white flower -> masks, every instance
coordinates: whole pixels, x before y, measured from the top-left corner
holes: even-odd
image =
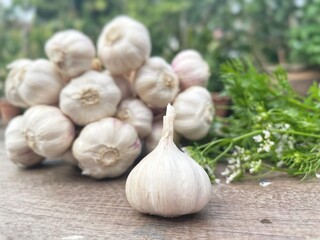
[[[229,173],[231,173],[229,168],[227,168],[222,172],[221,173],[222,176],[227,176],[231,174]]]
[[[238,170],[233,173],[228,177],[227,176],[226,183],[228,184],[234,180],[235,178],[241,174],[241,170],[240,169]]]
[[[286,124],[288,123],[284,124],[284,129],[286,130],[290,128],[290,124]]]
[[[261,135],[256,135],[258,136],[254,136],[253,138],[255,142],[259,143],[263,141],[263,139]]]
[[[264,137],[265,139],[269,139],[271,134],[270,135],[270,131],[266,130],[264,130],[263,133],[264,133]]]

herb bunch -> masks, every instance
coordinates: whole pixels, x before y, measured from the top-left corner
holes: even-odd
[[[225,161],[228,165],[221,175],[226,176],[226,183],[252,175],[256,177],[260,177],[277,171],[299,176],[303,178],[319,176],[320,166],[320,88],[316,83],[310,88],[307,97],[298,96],[288,82],[286,72],[279,67],[274,73],[270,74],[259,71],[250,61],[234,60],[222,65],[222,77],[225,87],[225,94],[231,98],[232,104],[232,115],[226,118],[216,118],[212,125],[212,130],[209,137],[209,141],[202,143],[197,142],[187,148],[188,153],[205,168],[210,176],[214,181],[217,161]]]

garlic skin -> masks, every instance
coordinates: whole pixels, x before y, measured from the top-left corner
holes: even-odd
[[[24,68],[25,71],[21,77],[19,86],[18,88],[18,92],[22,100],[30,106],[43,104],[50,105],[54,105],[58,103],[59,97],[60,92],[64,85],[63,81],[60,75],[53,64],[49,61],[44,59],[38,59],[33,61]]]
[[[146,136],[151,132],[152,126],[153,116],[151,111],[141,100],[137,99],[128,99],[123,101],[122,101],[119,106],[116,116],[119,119],[134,126],[140,138],[144,138]]]
[[[10,160],[17,165],[21,167],[28,167],[36,165],[43,161],[44,159],[43,157],[36,154],[28,145],[24,135],[22,131],[23,127],[23,116],[18,116],[12,119],[6,129],[5,134],[5,146],[7,155]]]
[[[186,89],[192,86],[201,86],[206,87],[207,83],[210,76],[210,72],[209,65],[205,62],[200,54],[194,50],[191,49],[182,51],[175,56],[173,60],[171,65],[175,72],[178,76],[180,80],[180,86],[182,90]]]
[[[179,90],[179,80],[177,76],[173,71],[170,65],[165,62],[162,58],[158,57],[151,57],[138,71],[136,77],[134,81],[134,87],[136,92],[141,99],[152,108],[164,108],[167,104],[172,102],[176,96]]]
[[[19,88],[21,84],[24,79],[24,77],[29,65],[33,62],[29,59],[20,59],[15,61],[14,61],[7,66],[7,67],[10,71],[6,79],[5,84],[5,95],[7,100],[13,105],[19,107],[27,107],[29,106],[21,97],[19,93]]]
[[[100,179],[108,177],[110,178],[119,176],[125,172],[130,167],[141,152],[141,144],[136,131],[134,127],[115,118],[106,118],[99,121],[91,123],[84,127],[79,136],[75,141],[73,145],[73,154],[79,163],[79,167],[83,170],[82,174],[90,176],[94,178]]]
[[[23,120],[23,133],[28,145],[33,151],[42,156],[53,159],[58,157],[64,154],[70,147],[74,139],[75,133],[74,127],[72,123],[57,107],[42,105],[38,105],[30,108],[24,113]]]
[[[148,30],[143,24],[133,19],[126,16],[118,16],[105,26],[99,37],[97,44],[97,48],[98,56],[105,67],[114,75],[120,75],[128,73],[137,69],[147,60],[150,55],[151,49],[151,42]]]
[[[120,102],[121,96],[120,90],[109,75],[94,71],[89,71],[79,77],[72,80],[60,93],[60,102],[59,106],[63,113],[70,117],[74,123],[82,126],[94,121],[96,121],[106,117],[114,116],[116,112],[118,103]]]
[[[164,128],[162,137],[156,148],[142,160],[138,164],[130,173],[126,182],[126,193],[127,199],[131,206],[139,212],[166,217],[174,217],[194,213],[203,209],[210,199],[211,191],[211,184],[208,176],[201,166],[197,164],[194,160],[184,153],[179,150],[173,141],[173,133],[174,109],[169,105],[167,109],[167,114],[164,118]]]
[[[214,117],[214,106],[212,101],[211,96],[207,89],[198,86],[194,86],[187,89],[183,92],[178,95],[175,100],[173,105],[176,110],[176,117],[174,121],[174,127],[176,131],[186,138],[190,140],[198,140],[206,136],[208,133]]]
[[[152,125],[152,129],[150,133],[145,139],[145,146],[147,153],[149,153],[156,148],[162,136],[163,128],[163,121],[162,119],[158,119],[154,121]],[[178,133],[174,131],[174,135],[173,139],[175,144],[178,145],[180,141],[180,137]]]
[[[81,32],[73,29],[69,29],[71,30],[66,30],[55,33],[45,44],[45,50],[46,54],[50,60],[54,63],[61,73],[66,79],[70,79],[78,76],[87,71],[91,69],[91,65],[94,60],[95,54],[95,48],[93,43],[90,38]]]

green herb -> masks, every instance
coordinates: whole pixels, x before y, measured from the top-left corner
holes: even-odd
[[[232,99],[232,116],[225,118],[218,118],[214,120],[210,139],[207,143],[201,144],[197,143],[187,148],[188,153],[205,168],[211,178],[215,179],[215,169],[218,161],[227,161],[227,167],[221,174],[226,177],[226,183],[252,175],[256,177],[261,177],[272,172],[278,171],[300,176],[304,178],[318,176],[317,173],[320,168],[320,87],[316,84],[312,85],[307,97],[303,98],[297,95],[288,83],[286,72],[280,68],[271,75],[261,72],[248,61],[235,60],[222,65],[222,77],[225,87],[225,93]]]

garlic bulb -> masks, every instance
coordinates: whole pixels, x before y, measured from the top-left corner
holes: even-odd
[[[140,138],[143,138],[149,134],[151,130],[153,117],[151,110],[140,100],[138,99],[129,99],[122,101],[118,109],[116,116],[118,118],[124,122],[128,123],[134,126]]]
[[[130,173],[126,182],[126,193],[127,199],[131,206],[140,212],[167,217],[174,217],[182,215],[189,214],[200,211],[209,202],[211,191],[211,185],[209,177],[203,169],[194,160],[184,153],[179,150],[173,141],[173,123],[175,114],[173,106],[167,106],[167,113],[164,119],[164,127],[162,137],[159,143],[155,149],[143,159],[139,163]]]
[[[203,59],[201,55],[197,51],[189,49],[191,50],[185,50],[176,55],[171,64],[175,72],[178,76],[180,80],[180,86],[182,90],[195,85],[200,86],[206,86],[207,83],[210,76],[209,66]]]
[[[71,145],[74,138],[75,132],[74,127],[72,123],[57,107],[42,105],[38,105],[30,108],[26,111],[23,117],[24,124],[23,125],[23,133],[27,141],[28,146],[36,153],[43,156],[47,158],[56,158],[60,156],[66,152]]]
[[[94,71],[89,71],[79,77],[74,79],[61,91],[60,98],[60,107],[63,113],[70,117],[77,125],[85,125],[91,122],[99,120],[105,117],[113,116],[116,112],[118,103],[120,102],[121,94],[119,89],[111,77],[106,74]]]
[[[23,116],[18,116],[12,119],[6,129],[5,134],[5,146],[7,155],[10,160],[19,166],[24,167],[29,167],[37,164],[43,161],[43,157],[36,154],[28,145],[25,137],[22,132],[23,124]]]
[[[45,51],[48,57],[57,67],[64,77],[71,79],[80,75],[86,71],[91,69],[91,65],[94,60],[95,54],[95,48],[93,43],[90,38],[81,32],[72,29],[58,32],[51,37],[45,44]]]
[[[19,59],[9,64],[7,67],[10,71],[7,78],[6,77],[5,86],[5,92],[6,98],[12,105],[20,107],[27,107],[28,105],[21,97],[19,93],[19,88],[21,84],[24,79],[24,77],[29,65],[32,63],[32,60],[26,59]]]
[[[115,75],[111,77],[115,80],[114,81],[119,88],[121,92],[121,100],[122,100],[133,97],[132,91],[132,87],[130,82],[124,77],[119,75]]]
[[[159,142],[162,136],[163,128],[163,121],[162,119],[158,119],[154,121],[152,125],[152,129],[150,133],[145,139],[145,145],[147,153],[149,153],[154,149],[155,149]],[[174,135],[173,139],[175,144],[178,144],[180,141],[180,137],[178,133],[174,131]]]
[[[150,55],[151,49],[151,43],[149,33],[145,26],[139,22],[126,16],[120,16],[115,18],[105,26],[99,37],[97,45],[98,56],[105,67],[114,75],[125,74],[137,69],[147,60]]]
[[[170,65],[165,62],[162,58],[158,57],[152,57],[147,61],[145,65],[141,67],[137,73],[134,83],[134,87],[137,94],[143,101],[149,105],[154,108],[163,108],[169,103],[173,101],[177,94],[179,90],[179,81],[177,75],[173,71]]]
[[[43,59],[39,59],[31,62],[25,62],[22,68],[20,68],[16,81],[17,81],[15,87],[18,94],[25,103],[30,106],[41,104],[53,105],[58,103],[59,97],[60,92],[64,85],[63,81],[61,77],[52,63],[47,60]]]
[[[175,100],[173,105],[176,110],[176,117],[174,123],[175,130],[183,136],[188,139],[193,140],[198,140],[204,137],[208,134],[214,115],[214,108],[210,93],[204,87],[194,86],[187,89],[183,92],[178,95]]]
[[[109,177],[116,177],[121,175],[130,167],[141,152],[141,144],[136,131],[134,127],[115,118],[106,118],[99,121],[91,123],[84,127],[79,136],[75,141],[73,145],[73,153],[75,157],[79,162],[79,167],[83,170],[83,174],[99,179]]]

